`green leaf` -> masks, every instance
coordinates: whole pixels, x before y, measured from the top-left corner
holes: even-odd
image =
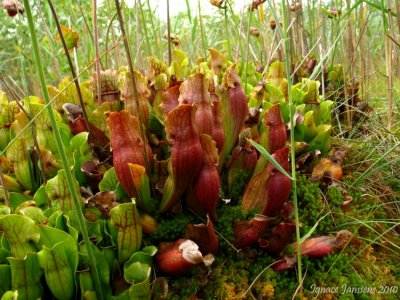
[[[327,124],[324,124],[320,125],[316,128],[317,134],[315,138],[311,141],[305,151],[308,152],[318,150],[320,151],[322,156],[326,155],[329,151],[331,146],[330,139],[330,134],[332,126]]]
[[[72,210],[62,215],[60,218],[62,221],[66,229],[65,231],[69,233],[74,239],[76,241],[78,241],[79,233],[80,230],[78,221],[77,220],[77,215],[76,217],[77,212],[74,210]],[[75,223],[74,221],[75,219]]]
[[[304,103],[304,100],[306,96],[306,92],[304,91],[303,90],[303,84],[301,83],[297,83],[297,84],[292,86],[291,91],[293,103],[296,105],[300,105]]]
[[[35,222],[35,224],[45,223],[49,220],[48,219],[40,208],[31,206],[27,206],[19,210],[19,214],[26,216],[31,219]]]
[[[331,109],[334,102],[330,100],[326,100],[320,103],[322,104],[320,105],[321,109],[321,123],[324,124],[331,124],[331,113],[332,115]]]
[[[39,262],[45,273],[46,282],[53,294],[59,299],[70,299],[74,297],[75,283],[75,275],[78,265],[79,256],[77,242],[71,235],[61,230],[44,225],[38,225],[40,232],[40,238],[38,245],[43,248],[38,254]]]
[[[124,277],[126,281],[132,284],[145,281],[150,276],[151,272],[151,268],[148,264],[139,262],[135,262],[129,265],[129,267],[125,268],[124,269]]]
[[[68,50],[71,52],[73,49],[78,47],[79,36],[77,32],[76,32],[72,29],[68,27],[61,25],[61,31],[63,36]],[[57,34],[55,38],[55,39],[57,42],[61,42],[61,38],[59,34]]]
[[[300,244],[304,242],[305,240],[311,236],[316,229],[320,222],[321,221],[329,214],[329,212],[327,213],[319,219],[307,233],[302,237],[301,238],[299,241]]]
[[[10,248],[6,239],[3,234],[3,236],[0,239],[1,244],[0,247],[0,264],[8,264],[7,257],[11,257]]]
[[[110,212],[111,220],[111,224],[118,229],[118,260],[122,263],[128,260],[132,253],[140,249],[141,242],[142,238],[142,230],[138,214],[135,203],[125,203],[113,208]]]
[[[41,276],[43,272],[38,263],[38,258],[36,253],[29,253],[23,258],[18,258],[10,257],[8,258],[10,265],[11,269],[11,273],[12,289],[18,291],[18,299],[23,300],[40,299],[43,295],[43,287],[41,283]]]
[[[91,273],[90,271],[83,270],[85,271],[81,271],[78,273],[79,279],[79,284],[82,295],[86,295],[86,293],[93,291],[94,291],[93,280],[92,282]],[[85,299],[87,298],[81,297]]]
[[[73,137],[70,142],[70,148],[73,154],[73,170],[75,177],[81,186],[87,182],[86,177],[81,170],[81,165],[85,162],[93,159],[91,151],[88,144],[88,140],[89,132],[81,132]]]
[[[80,104],[77,89],[70,76],[67,76],[59,83],[58,88],[52,86],[48,86],[48,90],[51,98],[57,97],[52,106],[59,112],[63,111],[62,107],[65,103]],[[88,86],[90,81],[86,81],[84,82],[80,82],[79,86],[80,86],[81,93],[85,107],[91,108],[93,101],[93,95],[91,91]]]
[[[118,183],[118,179],[116,175],[114,167],[112,167],[104,173],[103,179],[100,181],[99,186],[99,190],[102,192],[110,191],[114,191],[116,188]]]
[[[9,265],[1,264],[0,267],[0,279],[1,277],[0,284],[0,295],[3,295],[6,291],[11,290],[11,268]]]
[[[304,116],[304,125],[306,128],[305,132],[304,133],[304,139],[306,142],[310,142],[316,135],[317,134],[315,121],[314,120],[314,111],[310,110]]]
[[[75,252],[78,253],[77,251],[76,240],[71,235],[64,231],[56,228],[51,227],[47,225],[40,224],[36,226],[39,228],[40,236],[38,243],[39,248],[44,246],[48,248],[52,248],[53,246],[62,242],[67,242],[71,248],[70,247],[71,251],[74,250],[73,254],[73,256]]]
[[[18,300],[18,291],[8,291],[2,296],[1,300]]]
[[[27,109],[30,113],[32,118],[37,116],[35,123],[36,132],[36,136],[38,143],[41,148],[49,149],[53,154],[57,154],[58,150],[55,139],[50,118],[50,117],[47,111],[41,111],[44,107],[44,105],[39,103],[32,102],[32,97],[29,97],[24,100],[29,103]],[[62,119],[58,112],[54,111],[54,113],[57,123],[60,124],[62,123]]]
[[[45,191],[45,187],[43,184],[35,193],[33,197],[33,201],[35,201],[36,205],[37,206],[41,208],[47,207],[47,196]]]
[[[320,82],[318,81],[312,80],[307,78],[303,78],[302,81],[304,87],[303,91],[304,90],[306,94],[304,98],[304,101],[305,103],[310,102],[314,103],[315,102],[319,102],[319,92]]]
[[[147,246],[140,251],[133,253],[129,260],[124,264],[124,268],[128,268],[132,263],[137,262],[145,263],[149,265],[150,266],[152,266],[153,262],[153,258],[155,254],[156,254],[158,250],[157,247],[153,246]]]
[[[5,205],[0,205],[0,216],[7,215],[11,214],[11,209]]]
[[[72,138],[70,141],[70,148],[71,152],[74,152],[76,150],[81,150],[85,143],[87,143],[89,133],[87,132],[82,132],[72,137]],[[83,148],[85,153],[86,152],[87,152],[86,148]]]
[[[151,294],[150,289],[150,283],[151,267],[153,263],[152,257],[156,254],[157,248],[153,246],[148,246],[143,249],[139,252],[134,253],[128,261],[124,265],[124,279],[128,282],[132,284],[129,290],[129,294],[132,299],[150,299]]]
[[[78,254],[76,244],[71,244],[66,241],[57,244],[51,248],[44,247],[38,254],[39,264],[44,270],[46,282],[54,296],[59,299],[72,299],[75,295],[75,277],[78,261]]]
[[[103,254],[99,249],[92,244],[91,246],[96,260],[96,263],[99,274],[100,281],[102,285],[102,289],[103,293],[105,299],[109,299],[112,293],[110,285],[110,271],[108,263]],[[90,268],[89,260],[87,252],[87,248],[85,244],[81,244],[80,247],[80,261],[79,259],[80,268]],[[83,282],[86,286],[86,291],[92,291],[95,289],[91,287],[94,285],[89,282],[89,278],[84,278],[84,282]],[[90,280],[91,282],[91,277]]]
[[[13,210],[16,210],[18,206],[27,201],[31,200],[33,199],[29,196],[22,193],[18,193],[13,192],[9,193],[9,199]]]
[[[127,196],[119,182],[117,177],[115,171],[114,167],[111,168],[105,172],[103,178],[99,184],[99,190],[102,192],[108,191],[112,191],[115,193],[116,199],[117,200],[124,199],[122,198],[128,197]]]
[[[141,166],[142,165],[128,163],[131,175],[135,188],[138,193],[138,198],[137,200],[138,206],[148,212],[151,212],[155,210],[157,204],[151,196],[150,186],[150,182],[148,176],[147,176],[145,167]]]
[[[293,180],[292,178],[272,156],[273,155],[269,154],[267,150],[263,147],[254,141],[249,139],[248,140],[260,153],[261,154],[279,171],[290,179]]]
[[[50,179],[47,183],[45,189],[47,196],[50,201],[55,208],[60,209],[65,212],[73,209],[73,202],[71,194],[66,177],[65,170],[61,169],[54,178]],[[78,184],[75,180],[77,190],[79,190]]]
[[[23,137],[21,137],[14,142],[8,149],[6,153],[6,156],[10,163],[13,164],[14,173],[19,182],[27,189],[32,190],[32,182],[30,174],[29,163],[27,154],[26,149],[31,146],[31,142]]]
[[[10,125],[14,120],[15,119],[15,115],[19,112],[19,108],[18,105],[15,101],[11,101],[11,102],[5,104],[4,106],[0,107],[0,128],[3,128]]]
[[[89,122],[102,131],[108,136],[106,137],[110,137],[109,131],[106,120],[107,120],[107,115],[106,117],[105,112],[112,111],[117,111],[119,110],[119,106],[118,102],[105,102],[100,105],[97,105],[96,108],[89,117]]]
[[[284,95],[281,90],[277,87],[267,83],[266,82],[265,87],[269,94],[269,102],[273,104],[279,103],[282,104],[285,102],[285,98]]]
[[[39,229],[35,225],[34,221],[27,217],[19,215],[9,215],[0,217],[0,231],[2,231],[10,247],[12,255],[16,258],[24,258],[29,253],[35,253],[37,250],[35,243],[39,242],[40,236]]]
[[[10,132],[10,128],[0,128],[0,151],[3,151],[5,148],[9,143],[11,139]]]

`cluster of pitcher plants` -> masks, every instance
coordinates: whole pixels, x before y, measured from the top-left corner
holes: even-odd
[[[65,171],[62,166],[51,123],[43,100],[33,96],[14,100],[0,92],[0,136],[1,166],[0,249],[0,292],[4,299],[34,299],[52,296],[58,299],[99,298],[99,292],[92,278],[93,270],[88,257],[88,246],[93,249],[103,297],[109,299],[148,299],[164,286],[161,277],[171,278],[185,274],[194,267],[210,268],[219,251],[219,238],[213,226],[218,220],[217,207],[232,204],[221,196],[221,189],[228,195],[242,175],[247,177],[240,202],[243,211],[249,211],[254,217],[250,220],[236,220],[232,225],[234,232],[233,244],[237,249],[262,248],[278,261],[273,267],[277,271],[293,268],[297,261],[297,254],[283,255],[285,248],[293,242],[296,227],[293,204],[290,200],[292,179],[290,175],[289,158],[290,147],[295,147],[298,168],[307,162],[314,167],[320,158],[332,155],[330,141],[332,101],[321,98],[319,82],[303,78],[289,89],[282,62],[273,62],[264,76],[251,68],[231,63],[218,50],[210,49],[210,56],[199,60],[193,65],[182,51],[174,50],[171,66],[152,57],[147,58],[147,70],[131,74],[127,68],[101,71],[99,79],[95,72],[89,81],[80,83],[79,90],[66,77],[57,87],[47,86],[53,101],[52,106],[80,198],[80,208],[84,214],[91,245],[84,242]],[[192,213],[203,219],[205,224],[187,224],[186,236],[157,245],[142,245],[142,235],[154,235],[164,215],[178,217],[185,213]],[[302,255],[319,258],[343,248],[352,236],[348,231],[339,231],[336,237],[322,236],[303,240],[299,248]],[[337,154],[315,168],[313,176],[317,180],[341,178],[340,161]],[[295,143],[288,142],[291,129],[294,133]],[[289,110],[289,96],[295,109]],[[290,128],[290,111],[294,127]],[[84,107],[79,104],[82,96]]]

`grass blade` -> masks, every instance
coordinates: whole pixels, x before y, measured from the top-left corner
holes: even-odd
[[[252,140],[248,139],[248,140],[264,157],[278,170],[283,174],[289,178],[289,179],[293,180],[293,179],[282,167],[272,156],[264,147]]]

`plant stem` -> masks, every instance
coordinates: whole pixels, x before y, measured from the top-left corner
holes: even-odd
[[[152,50],[152,48],[150,44],[147,28],[146,24],[146,20],[142,5],[141,0],[138,0],[138,3],[140,11],[143,27],[143,29],[145,37],[147,49],[148,55],[152,56],[153,55]]]
[[[98,31],[97,24],[97,0],[93,0],[92,3],[92,12],[93,26],[94,38],[93,40],[95,48],[95,57],[97,61],[95,65],[96,77],[96,84],[97,90],[94,92],[97,93],[97,103],[101,104],[102,103],[102,99],[101,78],[101,71],[100,60],[98,59],[99,55]]]
[[[282,37],[284,41],[285,63],[286,74],[288,86],[289,115],[290,119],[290,151],[291,171],[293,194],[294,211],[295,215],[296,231],[297,253],[297,275],[299,284],[301,285],[303,281],[302,268],[301,252],[300,235],[300,225],[298,203],[297,192],[296,169],[295,147],[294,126],[294,107],[291,91],[292,84],[291,77],[291,65],[289,49],[289,42],[287,32],[288,24],[286,1],[282,1],[282,5],[283,27],[281,31]],[[278,20],[277,22],[277,27],[280,27]],[[302,288],[300,285],[300,291]]]
[[[51,0],[47,0],[49,5],[55,21],[60,38],[61,41],[63,46],[64,52],[67,58],[71,72],[72,78],[75,78],[74,82],[76,87],[79,100],[81,108],[82,108],[82,112],[85,123],[85,124],[90,135],[90,130],[88,120],[88,118],[83,100],[83,99],[79,83],[79,79],[77,78],[74,66],[64,37],[58,17],[52,2]],[[47,87],[46,90],[47,92]]]
[[[225,29],[227,42],[228,54],[228,60],[232,61],[232,57],[230,41],[229,34],[228,24],[227,9],[228,8],[227,4],[225,4],[224,11],[224,17]]]
[[[248,23],[246,36],[247,44],[246,50],[245,65],[244,89],[247,90],[248,70],[248,61],[249,55],[250,41],[249,36],[250,38],[250,28],[252,17],[252,9],[249,9],[249,18]]]
[[[190,2],[189,0],[185,0],[187,9],[186,12],[190,23],[192,24],[192,19],[191,15]]]
[[[388,20],[389,28],[385,33],[386,37],[385,41],[386,49],[386,61],[387,89],[388,105],[388,109],[387,117],[388,119],[387,128],[390,132],[392,128],[393,108],[393,72],[392,67],[394,62],[392,58],[393,44],[389,37],[388,39],[387,33],[390,32],[391,35],[394,36],[394,29],[392,17],[391,12],[392,11],[391,6],[390,0],[387,0],[387,4],[389,13],[388,16]]]
[[[52,54],[52,59],[54,66],[54,70],[58,78],[59,82],[63,81],[62,80],[62,76],[60,70],[59,65],[54,47],[52,38],[48,27],[42,10],[41,1],[38,1],[39,14],[40,14],[42,20],[43,26],[44,31],[49,44],[50,51]]]
[[[112,27],[113,27],[112,25],[114,21],[117,16],[117,13],[116,13],[110,18],[109,25],[108,23],[105,39],[105,49],[108,49],[109,34],[110,32],[111,31],[113,43],[115,42],[115,36],[114,31]],[[119,61],[118,59],[119,53],[117,53],[117,70],[119,67]],[[106,63],[106,68],[108,68],[108,62],[109,60],[107,56]]]
[[[47,108],[48,114],[51,122],[56,143],[65,173],[73,202],[74,210],[76,211],[79,225],[84,241],[87,246],[88,255],[91,268],[91,273],[95,289],[98,299],[103,299],[103,294],[96,262],[92,247],[81,206],[79,196],[74,178],[70,168],[68,160],[62,140],[58,125],[53,110],[50,105]],[[36,67],[39,77],[43,96],[46,104],[50,103],[50,99],[43,67],[39,52],[39,47],[34,25],[32,14],[29,2],[29,0],[23,0],[26,13],[28,23],[36,65]]]
[[[150,24],[152,29],[153,37],[155,45],[155,47],[157,50],[157,55],[159,59],[162,59],[161,54],[161,47],[159,47],[159,37],[157,37],[157,33],[155,29],[156,28],[154,24],[153,15],[149,1],[149,0],[146,1],[150,17]]]
[[[80,1],[78,1],[77,4],[78,6],[83,20],[87,31],[89,33],[90,39],[93,43],[94,45],[94,40],[95,40],[92,33],[90,28],[87,22],[87,20],[82,8],[80,4]],[[99,60],[100,66],[101,64],[102,69],[104,69],[103,65],[101,61],[102,60]],[[89,46],[89,53],[91,53],[90,48]],[[96,62],[97,64],[97,59]]]
[[[171,65],[172,59],[172,51],[171,46],[172,48],[171,35],[171,30],[170,13],[169,0],[167,0],[167,18],[168,42],[168,65]]]
[[[200,26],[201,36],[203,49],[204,53],[204,57],[207,57],[207,49],[208,49],[206,33],[205,33],[203,21],[201,11],[201,5],[200,0],[198,0],[198,11]]]
[[[139,14],[139,0],[135,0],[135,20],[136,26],[135,30],[136,36],[136,56],[137,54],[136,64],[140,69],[141,67],[143,62],[141,48],[142,31],[141,30],[141,22]]]

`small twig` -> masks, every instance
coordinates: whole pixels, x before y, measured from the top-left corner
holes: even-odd
[[[0,80],[3,84],[4,86],[7,91],[8,95],[14,99],[12,100],[18,101],[18,96],[14,93],[16,92],[12,90],[7,83],[1,73],[0,74]]]
[[[298,285],[292,297],[292,300],[294,300],[298,292],[302,289],[304,280],[307,274],[308,269],[306,269],[304,276],[302,279],[302,280]]]
[[[17,96],[17,93],[16,93],[18,90],[18,96],[20,97],[19,99],[23,98],[25,93],[15,81],[11,76],[8,76],[8,78],[14,86],[15,87],[17,91],[14,90],[14,91]]]
[[[250,285],[246,291],[242,294],[241,298],[244,298],[249,292],[254,285],[264,272],[274,265],[282,261],[283,260],[279,260],[272,263],[263,269],[257,276]]]
[[[387,34],[387,37],[392,40],[393,43],[395,44],[399,47],[400,47],[400,43],[395,40],[390,34]]]

